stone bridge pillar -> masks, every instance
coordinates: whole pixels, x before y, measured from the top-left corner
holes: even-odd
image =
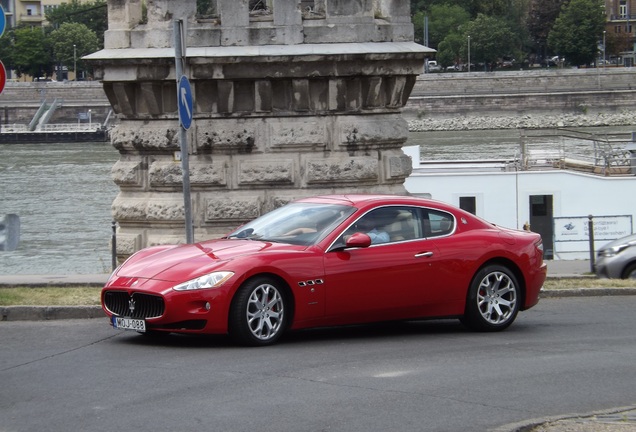
[[[142,8],[142,0],[108,0],[109,28],[105,36],[105,49],[88,56],[120,121],[112,133],[112,143],[121,154],[111,173],[120,190],[112,206],[113,216],[119,222],[118,253],[120,260],[144,246],[185,241],[181,166],[174,156],[179,149],[175,67],[172,29],[174,18],[186,21],[187,62],[184,72],[191,82],[195,106],[193,124],[189,131],[192,206],[195,240],[216,237],[265,212],[303,196],[357,192],[405,194],[404,181],[411,171],[411,160],[400,150],[407,138],[407,126],[400,113],[422,68],[427,48],[414,43],[408,0],[266,0],[267,9],[253,7],[254,0],[215,0],[207,14],[197,17],[195,0],[146,0],[146,13]]]

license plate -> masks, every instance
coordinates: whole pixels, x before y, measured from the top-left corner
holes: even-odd
[[[131,330],[139,332],[145,332],[146,330],[145,320],[141,319],[136,319],[121,317],[117,317],[113,316],[112,321],[113,327],[117,329],[127,330]]]

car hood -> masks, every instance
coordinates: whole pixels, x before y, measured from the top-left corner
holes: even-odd
[[[181,245],[166,249],[160,249],[156,253],[146,254],[140,254],[138,258],[134,255],[119,268],[115,274],[118,278],[134,278],[155,279],[173,282],[183,282],[200,276],[215,270],[222,264],[237,258],[257,254],[276,251],[298,251],[306,249],[306,247],[280,243],[276,243],[248,240],[230,239],[226,240],[215,240],[201,243]]]

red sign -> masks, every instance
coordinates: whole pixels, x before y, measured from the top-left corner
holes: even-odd
[[[3,91],[5,86],[6,80],[6,70],[4,65],[1,60],[0,63],[0,95]]]

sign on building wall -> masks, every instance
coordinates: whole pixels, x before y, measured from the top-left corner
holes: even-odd
[[[613,215],[609,216],[593,216],[594,240],[610,241],[632,234],[633,230],[632,215]],[[587,241],[589,238],[589,219],[586,215],[585,217],[554,217],[554,238],[555,242],[566,242]]]

